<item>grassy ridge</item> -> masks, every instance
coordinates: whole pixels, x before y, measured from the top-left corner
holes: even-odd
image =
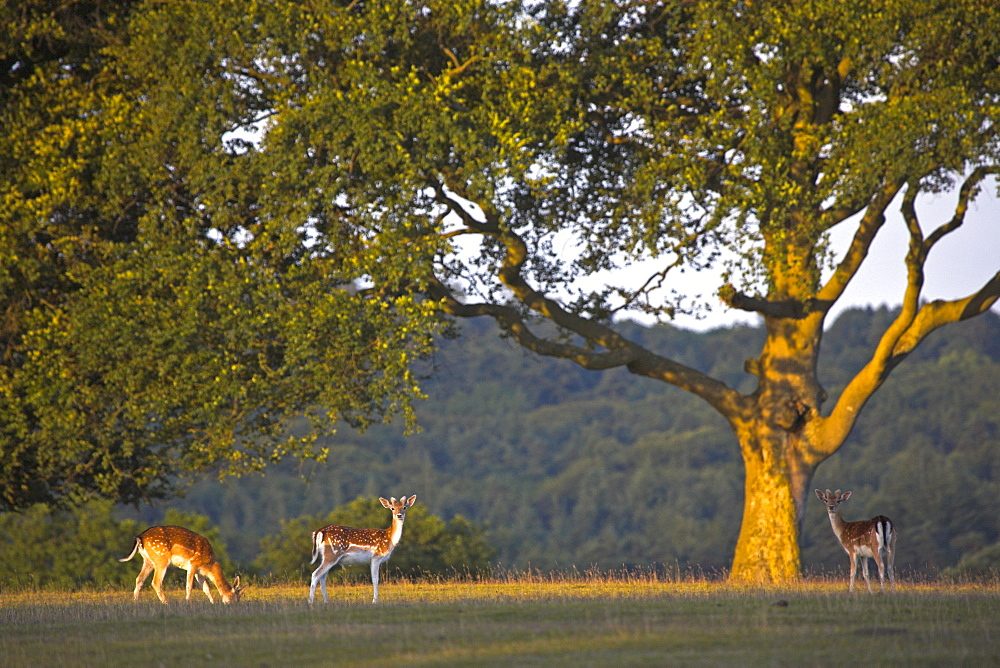
[[[588,578],[558,581],[527,578],[501,581],[425,583],[386,582],[382,588],[382,604],[370,605],[371,586],[350,584],[330,587],[331,602],[308,607],[304,585],[248,588],[245,601],[235,606],[210,605],[199,591],[197,600],[183,602],[183,590],[168,591],[169,606],[161,606],[147,590],[138,604],[131,602],[131,592],[7,593],[0,598],[0,655],[4,666],[81,665],[287,665],[305,662],[324,665],[481,665],[485,664],[664,665],[671,664],[922,665],[999,663],[1000,645],[990,639],[1000,633],[1000,588],[993,586],[946,587],[934,585],[907,585],[888,595],[848,594],[843,583],[814,582],[783,589],[740,588],[718,583]]]

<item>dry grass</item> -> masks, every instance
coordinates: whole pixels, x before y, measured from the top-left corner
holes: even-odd
[[[169,606],[161,606],[147,590],[138,604],[131,602],[131,591],[99,591],[68,593],[8,592],[0,595],[0,657],[4,666],[74,665],[288,665],[308,662],[326,665],[733,665],[853,665],[860,663],[883,665],[998,664],[1000,649],[992,640],[1000,631],[1000,587],[996,582],[947,586],[928,583],[902,585],[893,595],[848,594],[843,581],[815,579],[793,587],[738,587],[712,581],[678,578],[515,574],[485,581],[408,582],[388,580],[380,588],[381,604],[370,605],[371,585],[353,584],[330,586],[330,603],[308,606],[306,584],[251,587],[241,605],[211,606],[203,596],[184,603],[182,589],[168,591]]]

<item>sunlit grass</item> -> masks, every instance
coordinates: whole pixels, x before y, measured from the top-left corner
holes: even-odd
[[[201,592],[185,603],[183,588],[166,591],[171,605],[162,606],[149,590],[134,604],[130,590],[65,592],[17,591],[0,593],[0,657],[4,666],[48,665],[227,664],[283,665],[306,662],[328,665],[393,665],[572,664],[576,665],[761,664],[852,665],[861,660],[878,665],[998,662],[1000,652],[992,640],[1000,631],[1000,587],[996,581],[944,584],[928,581],[900,583],[895,593],[869,595],[864,588],[848,595],[844,579],[813,578],[785,587],[739,586],[704,579],[574,573],[550,575],[515,573],[493,578],[421,582],[387,579],[380,588],[381,604],[371,605],[371,585],[355,582],[329,585],[330,603],[307,604],[308,584],[258,584],[245,591],[245,600],[236,606],[210,605]]]

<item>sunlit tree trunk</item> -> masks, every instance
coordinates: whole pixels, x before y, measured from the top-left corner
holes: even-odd
[[[732,564],[731,580],[743,583],[777,583],[793,581],[800,576],[800,555],[799,540],[806,499],[806,494],[814,468],[805,464],[792,444],[794,437],[772,434],[758,435],[745,432],[739,435],[745,468],[745,492],[742,524]]]
[[[767,318],[768,339],[760,357],[747,362],[747,370],[758,376],[759,388],[749,398],[749,413],[727,415],[739,441],[745,468],[745,491],[743,520],[731,571],[731,579],[738,582],[787,582],[798,578],[800,571],[799,540],[809,485],[818,460],[809,443],[818,436],[815,426],[825,394],[815,376],[822,322],[820,313],[798,318]]]

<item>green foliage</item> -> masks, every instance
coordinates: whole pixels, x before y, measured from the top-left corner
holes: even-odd
[[[407,511],[402,540],[393,552],[388,568],[410,577],[452,575],[456,573],[479,573],[487,571],[495,551],[488,543],[482,530],[458,514],[446,523],[440,518],[431,514],[419,501]],[[385,528],[392,519],[377,499],[362,497],[323,516],[307,516],[281,521],[281,532],[262,537],[260,545],[260,555],[254,564],[261,570],[281,577],[298,579],[309,574],[319,563],[309,564],[312,553],[311,535],[313,531],[330,524],[363,528]],[[338,568],[331,575],[348,578],[351,571],[368,573],[367,567]]]
[[[111,502],[105,501],[92,501],[71,511],[54,510],[41,503],[21,513],[0,513],[0,587],[26,586],[50,589],[77,589],[84,585],[121,586],[132,585],[139,569],[118,563],[117,558],[126,556],[133,546],[133,538],[140,530],[136,522],[129,520],[118,521],[113,518]]]
[[[396,416],[411,418],[410,401],[422,395],[408,365],[427,352],[436,327],[432,304],[397,291],[365,293],[351,286],[353,279],[385,273],[412,277],[407,260],[394,263],[366,244],[364,231],[338,224],[340,209],[322,211],[287,196],[269,158],[228,134],[266,112],[253,94],[226,97],[229,73],[208,51],[221,35],[237,35],[245,12],[235,5],[113,3],[96,7],[87,2],[32,2],[19,11],[4,7],[0,81],[0,309],[5,314],[0,333],[0,509],[23,508],[40,501],[70,505],[89,494],[124,502],[168,497],[194,473],[244,474],[291,455],[324,458],[326,451],[313,445],[317,435],[333,433],[335,422],[360,428]],[[336,226],[338,247],[327,254],[310,241]],[[179,69],[168,73],[155,66],[157,50],[170,52]],[[289,435],[289,422],[308,416],[311,428]],[[256,45],[229,41],[227,48],[248,48],[254,61]],[[227,99],[221,105],[204,100],[210,91]],[[201,32],[180,37],[196,25]],[[192,10],[208,12],[195,20]]]
[[[960,581],[969,580],[995,579],[1000,573],[1000,542],[987,547],[964,555],[956,565],[947,568],[942,571],[942,577],[947,579]]]
[[[981,322],[964,327],[970,338],[953,340],[941,336],[929,342],[925,358],[900,368],[870,405],[842,452],[832,458],[815,478],[816,488],[851,487],[855,493],[843,509],[846,520],[868,518],[878,513],[890,516],[899,528],[900,557],[904,566],[931,571],[952,567],[966,556],[988,548],[1000,540],[1000,526],[992,510],[1000,467],[1000,450],[997,446],[1000,429],[1000,353],[996,345],[998,316],[991,313]],[[843,567],[843,556],[836,553],[837,544],[827,522],[807,523],[804,538],[804,561],[821,567]],[[860,320],[852,336],[863,336],[869,324]],[[848,362],[854,357],[846,350]]]
[[[90,526],[108,525],[106,544],[94,548],[93,562],[104,568],[98,578],[74,573],[58,582],[131,588],[139,564],[114,561],[131,550],[130,537],[150,525],[180,524],[209,537],[230,578],[237,572],[226,553],[247,572],[259,571],[300,582],[309,576],[310,532],[329,523],[381,528],[389,525],[388,512],[373,500],[387,489],[418,492],[418,503],[408,511],[404,536],[388,568],[437,574],[492,565],[549,569],[666,565],[711,570],[727,567],[742,509],[741,465],[732,434],[711,410],[689,396],[656,383],[636,383],[623,373],[593,374],[554,361],[536,360],[498,339],[490,327],[468,323],[460,340],[444,343],[437,360],[441,373],[426,385],[430,400],[417,408],[424,431],[408,436],[392,426],[341,437],[331,462],[304,469],[283,465],[271,469],[265,477],[221,482],[209,475],[167,508],[128,512],[129,522],[111,520],[106,505],[90,504],[78,514],[35,508],[23,514],[2,514],[4,586],[49,578],[64,535],[72,535],[85,517]],[[814,486],[851,489],[856,493],[843,509],[847,520],[889,514],[901,531],[897,564],[902,572],[937,573],[963,562],[962,570],[980,572],[1000,537],[1000,518],[990,512],[999,477],[1000,317],[990,314],[928,341],[873,400],[848,443],[817,475]],[[713,350],[734,356],[755,346],[754,329],[739,328],[696,335],[656,326],[636,332],[651,347],[674,347],[693,364],[713,364]],[[885,311],[847,312],[835,325],[838,339],[852,344],[827,348],[823,361],[824,377],[843,378],[857,362],[854,350],[869,344]],[[803,562],[808,571],[845,573],[846,559],[818,502],[811,502],[804,521]],[[495,402],[489,388],[507,388]],[[181,572],[171,568],[172,582],[178,583]]]
[[[489,316],[530,349],[597,369],[624,365],[696,393],[741,426],[746,449],[788,438],[768,416],[802,404],[822,411],[811,352],[819,349],[824,315],[862,261],[896,193],[938,192],[971,172],[991,175],[1000,156],[997,67],[986,55],[1000,52],[1000,11],[990,2],[958,0],[928,8],[913,2],[701,3],[427,2],[93,3],[36,1],[1,11],[0,117],[0,509],[25,508],[38,501],[71,504],[92,495],[123,501],[165,498],[196,473],[253,473],[290,455],[334,459],[351,487],[376,486],[367,441],[332,434],[339,423],[365,428],[393,416],[413,417],[412,401],[424,395],[412,364],[430,352],[442,310],[456,316]],[[579,401],[579,421],[534,410],[575,373],[557,372],[537,389],[492,381],[451,399],[473,421],[448,425],[464,450],[427,442],[398,458],[423,486],[449,492],[446,511],[482,505],[476,485],[495,461],[504,471],[493,483],[533,506],[512,524],[506,503],[483,512],[513,556],[519,540],[535,546],[552,536],[583,549],[575,558],[605,561],[634,527],[657,527],[650,553],[707,559],[695,529],[721,532],[734,525],[724,514],[739,498],[727,474],[736,463],[717,454],[728,433],[720,419],[669,394],[652,399],[676,403],[669,434],[639,433],[666,422],[640,405],[611,404],[598,388],[623,387],[622,375],[578,381],[594,394]],[[643,334],[611,316],[640,312],[662,319],[693,307],[691,298],[669,291],[671,272],[719,265],[726,253],[733,259],[720,295],[729,304],[768,316],[771,342],[737,359],[723,348],[702,352],[684,335],[666,335],[658,354],[627,336]],[[863,220],[849,258],[823,288],[827,231]],[[806,455],[835,453],[849,430],[797,429],[795,446]],[[581,281],[638,261],[654,261],[648,281],[613,287]],[[697,493],[673,497],[671,471],[702,457],[720,468],[698,476]],[[964,481],[951,452],[898,453],[903,469],[929,460],[949,471],[944,487]],[[616,523],[605,519],[643,502],[682,505],[695,502],[677,523],[650,511]],[[920,258],[947,232],[943,227],[910,256],[909,276],[921,276]],[[756,379],[741,374],[743,358],[760,360]],[[801,436],[823,432],[831,442],[807,444]],[[661,483],[629,484],[654,469]],[[992,283],[978,301],[987,306],[997,297]],[[556,326],[536,327],[530,315],[552,318]],[[795,532],[787,524],[772,534],[789,541]],[[612,494],[574,492],[600,483]],[[914,322],[903,343],[924,338]],[[439,474],[442,463],[465,479]],[[398,431],[379,431],[399,445]]]

